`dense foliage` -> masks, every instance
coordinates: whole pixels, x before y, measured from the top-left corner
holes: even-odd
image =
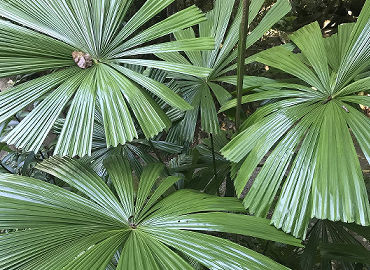
[[[0,78],[9,89],[0,89],[0,269],[80,269],[200,269],[364,269],[370,265],[370,216],[368,171],[370,150],[369,121],[370,91],[370,0],[354,1],[224,0],[201,1],[195,0],[0,0]],[[244,123],[239,127],[240,116]]]

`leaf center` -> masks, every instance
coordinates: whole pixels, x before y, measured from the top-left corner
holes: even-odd
[[[74,51],[73,53],[72,51],[72,56],[74,61],[77,65],[79,67],[82,69],[86,69],[92,66],[93,65],[93,61],[92,57],[88,54],[83,52],[78,51]]]
[[[324,104],[326,104],[333,99],[333,96],[328,96],[328,97],[324,102]]]

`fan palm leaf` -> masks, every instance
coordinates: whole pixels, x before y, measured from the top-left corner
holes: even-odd
[[[195,76],[205,77],[212,71],[207,68],[155,60],[140,59],[143,54],[214,49],[214,39],[209,37],[193,38],[180,41],[159,43],[151,45],[157,39],[182,29],[190,27],[206,19],[199,9],[193,6],[181,11],[162,21],[140,31],[147,22],[175,0],[148,0],[130,19],[125,16],[133,0],[118,1],[114,0],[85,0],[81,1],[69,0],[56,1],[46,0],[28,0],[24,1],[0,0],[0,45],[0,77],[14,75],[41,72],[45,75],[17,86],[0,94],[0,122],[4,122],[18,111],[30,104],[39,101],[37,107],[10,133],[2,140],[24,150],[37,152],[58,116],[68,107],[66,121],[55,151],[59,155],[74,155],[83,156],[91,153],[91,146],[95,107],[99,103],[103,115],[105,132],[108,146],[115,146],[131,141],[137,137],[137,130],[134,124],[137,120],[147,138],[153,137],[171,124],[168,118],[146,92],[152,93],[173,107],[184,111],[193,108],[188,103],[166,86],[124,68],[121,64],[126,63],[188,74]],[[78,145],[77,151],[73,148]]]
[[[152,164],[145,168],[136,187],[136,177],[132,173],[128,161],[118,156],[112,156],[104,162],[114,188],[113,192],[100,177],[89,167],[74,159],[54,157],[38,165],[39,169],[61,179],[72,187],[78,194],[36,179],[8,174],[0,174],[0,206],[2,210],[0,216],[2,229],[18,230],[0,236],[0,269],[106,269],[118,249],[120,253],[117,269],[193,269],[181,255],[185,255],[211,269],[287,269],[266,257],[230,241],[200,232],[226,232],[253,236],[299,246],[298,240],[270,226],[268,221],[262,218],[236,214],[244,211],[242,204],[235,198],[221,198],[189,190],[180,190],[167,196],[169,189],[180,179],[173,176],[162,178],[163,165]]]
[[[129,162],[131,167],[137,172],[141,173],[144,165],[158,161],[153,155],[153,151],[159,150],[163,153],[174,154],[178,154],[182,152],[183,147],[173,143],[160,140],[162,133],[155,137],[148,140],[144,138],[142,131],[138,128],[138,135],[139,139],[134,139],[124,145],[120,145],[117,147],[107,147],[107,140],[105,135],[104,122],[100,106],[98,105],[95,113],[91,147],[92,151],[91,156],[84,157],[84,161],[88,162],[99,175],[105,175],[106,171],[103,165],[103,161],[110,155],[123,155]],[[173,93],[180,92],[173,80],[167,80],[167,72],[156,69],[148,69],[138,66],[125,66],[126,72],[135,72],[155,83],[159,83],[163,87],[169,87]],[[151,95],[172,122],[182,117],[184,112],[172,107],[153,94]],[[66,119],[61,117],[54,125],[53,132],[59,136],[63,129]],[[73,156],[77,154],[79,145],[73,145]]]
[[[281,46],[267,50],[257,55],[257,61],[281,70],[299,79],[299,84],[276,83],[268,85],[276,89],[245,96],[244,102],[275,99],[267,105],[262,107],[243,124],[244,131],[230,142],[222,151],[223,155],[231,161],[239,163],[240,169],[235,180],[236,194],[241,195],[251,175],[264,156],[268,155],[267,159],[244,200],[245,207],[259,216],[266,216],[273,208],[272,224],[299,237],[304,236],[310,218],[327,219],[334,221],[353,222],[363,225],[370,225],[370,210],[369,201],[353,139],[356,138],[364,154],[369,162],[369,119],[358,110],[357,104],[369,105],[369,97],[353,94],[370,89],[370,78],[366,77],[355,81],[357,75],[367,70],[370,62],[370,1],[367,1],[356,24],[340,25],[338,34],[323,39],[318,22],[306,26],[291,35],[291,39],[300,49],[301,53],[296,54]],[[233,100],[222,109],[232,107]],[[278,194],[279,198],[275,206],[274,199]]]
[[[239,38],[238,31],[242,17],[242,7],[239,6],[235,19],[231,22],[232,14],[235,3],[235,0],[216,0],[214,3],[214,9],[206,14],[208,20],[199,24],[199,38],[214,37],[216,44],[212,51],[191,51],[185,52],[185,57],[178,52],[160,53],[155,54],[160,58],[168,62],[176,62],[180,65],[188,65],[201,66],[211,70],[210,74],[204,77],[200,76],[188,76],[191,74],[173,74],[179,85],[184,91],[184,98],[195,108],[186,112],[183,120],[171,129],[168,140],[175,142],[192,142],[197,123],[200,115],[201,129],[208,133],[218,134],[220,130],[214,98],[222,105],[233,96],[220,84],[220,82],[233,83],[237,81],[235,77],[225,77],[225,74],[236,69],[236,65],[233,64],[237,56],[236,46]],[[277,22],[290,11],[290,3],[286,0],[278,0],[265,15],[261,22],[258,24],[248,36],[247,45],[248,49],[260,38]],[[255,21],[256,17],[265,1],[263,0],[251,1],[249,19],[250,24]],[[190,28],[178,31],[174,34],[177,42],[196,37],[194,29]]]

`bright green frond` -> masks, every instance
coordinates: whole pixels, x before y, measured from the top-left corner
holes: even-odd
[[[191,26],[205,20],[205,18],[201,11],[195,6],[188,7],[190,8],[185,9],[154,25],[143,31],[139,34],[128,40],[118,47],[111,51],[112,52],[107,55],[110,59],[111,57],[116,58],[122,53],[134,47],[136,47],[150,41],[177,31]],[[149,2],[154,2],[152,1],[146,1]]]
[[[110,49],[115,48],[132,34],[143,25],[165,8],[176,0],[165,0],[161,1],[151,0],[147,0],[144,4],[140,9],[125,25],[115,37],[113,41],[111,42],[109,47]],[[132,0],[126,2],[128,6]]]
[[[163,100],[171,106],[178,109],[183,110],[188,110],[192,108],[187,102],[166,85],[148,77],[127,68],[121,66],[115,65],[111,66],[123,74],[148,90]]]
[[[54,151],[54,155],[67,156],[77,156],[82,157],[86,155],[91,155],[92,141],[96,100],[96,83],[95,79],[96,73],[94,69],[86,75],[78,89],[69,108],[68,114]]]
[[[267,83],[262,87],[272,87],[268,90],[245,96],[243,102],[250,102],[258,100],[270,100],[268,104],[261,107],[244,122],[242,132],[223,148],[222,152],[227,159],[238,163],[234,170],[239,170],[234,182],[237,193],[240,197],[254,171],[257,175],[244,199],[246,209],[259,216],[265,217],[273,210],[272,224],[297,237],[304,237],[311,218],[327,219],[334,221],[354,222],[365,226],[369,224],[370,208],[364,180],[353,139],[357,140],[366,158],[369,159],[368,132],[369,122],[367,118],[354,108],[351,104],[369,105],[369,99],[365,93],[369,88],[369,81],[365,74],[355,82],[354,80],[362,66],[368,65],[367,56],[368,46],[368,25],[365,20],[369,2],[368,0],[357,23],[341,26],[337,35],[324,39],[317,23],[307,25],[290,36],[301,52],[297,53],[284,46],[275,47],[257,54],[257,61],[279,69],[301,80],[304,84],[279,83],[275,82]],[[224,111],[235,106],[235,101],[231,100],[220,109]],[[349,60],[348,55],[357,50],[356,54]],[[337,78],[338,63],[341,64]],[[329,50],[333,44],[333,51]],[[261,164],[261,169],[256,171]]]
[[[36,72],[45,70],[70,66],[74,65],[71,55],[73,48],[60,41],[51,38],[28,29],[11,23],[6,21],[0,20],[0,77],[22,74],[32,72]]]
[[[159,54],[210,50],[214,48],[214,39],[210,37],[187,37],[180,41],[165,42],[156,44],[154,40],[169,34],[188,28],[205,20],[205,16],[198,7],[192,6],[177,13],[151,26],[143,26],[175,0],[154,1],[147,0],[139,10],[128,19],[126,15],[133,0],[118,1],[114,0],[53,1],[47,0],[0,0],[0,16],[5,19],[0,21],[0,76],[34,74],[40,78],[0,94],[0,122],[4,121],[40,97],[45,99],[5,138],[7,142],[27,151],[38,151],[59,114],[66,113],[66,122],[58,140],[54,154],[62,156],[80,156],[91,155],[92,145],[92,133],[96,106],[102,115],[107,147],[122,145],[138,137],[138,132],[134,124],[138,122],[145,136],[151,138],[171,125],[171,121],[163,110],[161,101],[153,99],[143,88],[149,91],[176,109],[188,110],[192,107],[164,84],[129,69],[120,64],[133,64],[132,68],[150,67],[195,76],[206,77],[210,74],[211,69],[189,65],[142,59],[144,54]],[[63,71],[59,70],[66,67],[75,67]],[[47,97],[42,96],[51,91]],[[118,59],[126,56],[129,59]],[[114,62],[115,68],[110,67]],[[36,74],[41,71],[46,73]]]
[[[125,247],[122,252],[120,260],[116,269],[122,270],[141,269],[148,269],[159,270],[163,269],[186,270],[192,270],[193,268],[176,253],[156,239],[145,233],[134,232],[127,241]]]
[[[169,196],[163,195],[180,178],[168,177],[158,182],[158,189],[154,188],[157,180],[161,180],[163,165],[153,164],[146,168],[141,175],[137,192],[134,191],[134,180],[131,169],[126,159],[116,156],[112,156],[106,160],[105,165],[119,199],[114,194],[107,185],[86,163],[68,158],[52,158],[41,163],[38,168],[64,181],[81,195],[42,181],[17,175],[0,174],[0,224],[3,229],[25,229],[0,235],[0,250],[4,256],[0,257],[0,268],[13,269],[105,269],[114,256],[118,264],[117,269],[130,269],[138,267],[142,269],[192,269],[183,254],[207,267],[221,267],[230,269],[287,269],[266,257],[232,242],[213,236],[187,230],[214,231],[243,234],[300,246],[299,241],[268,225],[269,220],[236,214],[245,211],[242,205],[237,198],[223,198],[188,190],[175,191]],[[240,222],[244,221],[242,229],[234,226],[236,221]],[[235,214],[228,214],[224,212],[234,212]]]
[[[54,123],[76,91],[86,75],[86,71],[81,71],[73,70],[77,73],[66,80],[57,88],[48,95],[36,107],[36,108],[23,119],[20,124],[15,127],[3,140],[9,144],[12,144],[25,151],[33,151],[37,152],[41,147],[43,142],[52,128]],[[36,98],[40,93],[35,93]],[[11,100],[15,98],[15,96],[11,96]],[[44,86],[38,86],[41,88]],[[14,91],[13,89],[9,91]]]
[[[194,66],[186,64],[173,63],[164,61],[149,60],[139,59],[120,59],[115,62],[126,64],[129,64],[143,66],[153,68],[155,68],[167,71],[179,73],[193,76],[202,78],[206,78],[210,73],[212,70],[208,68]]]
[[[86,195],[102,207],[112,216],[123,221],[129,219],[124,214],[121,205],[113,193],[103,181],[95,173],[92,169],[76,160],[69,158],[61,158],[55,157],[47,160],[38,165],[39,169],[61,179],[84,194]]]
[[[220,130],[220,126],[214,102],[208,85],[205,84],[201,86],[201,93],[200,91],[201,98],[200,103],[201,121],[202,129],[208,133],[214,134],[218,134]]]
[[[58,86],[68,79],[79,70],[72,68],[50,74],[30,81],[19,85],[8,90],[0,92],[0,122],[3,122],[31,103],[35,101],[42,96],[47,93],[52,89]]]
[[[266,269],[287,269],[287,268],[251,250],[238,245],[228,240],[218,238],[214,236],[196,233],[188,231],[174,230],[145,230],[158,240],[172,247],[193,258],[197,261],[209,268],[234,270],[251,269],[257,270]],[[219,246],[224,246],[224,249],[220,249]],[[222,262],[217,258],[223,258]]]
[[[340,107],[340,103],[332,102],[327,105],[320,133],[317,149],[317,162],[313,182],[312,191],[313,195],[312,200],[312,216],[322,219],[339,220],[350,223],[355,222],[362,225],[369,225],[370,217],[370,209],[369,202],[363,177],[356,151],[349,131],[345,119],[346,111]]]
[[[355,25],[353,26],[352,31],[344,48],[343,52],[342,59],[338,72],[336,83],[336,90],[338,90],[353,79],[357,75],[363,71],[369,66],[370,58],[370,1],[367,0],[364,5],[360,15]]]
[[[133,187],[133,181],[131,169],[129,164],[126,159],[118,156],[111,156],[104,160],[104,165],[112,181],[116,191],[119,197],[125,213],[127,220],[134,214],[134,207],[133,209],[135,193]]]
[[[116,147],[119,143],[123,145],[128,141],[132,141],[133,139],[138,137],[136,129],[130,112],[122,93],[126,89],[122,89],[118,79],[120,79],[118,73],[115,74],[113,69],[112,69],[104,65],[98,68],[97,73],[97,95],[102,113],[106,139],[108,147],[112,146]],[[133,106],[134,102],[130,102],[130,105]],[[125,92],[131,93],[132,92],[126,91]]]
[[[326,94],[327,90],[322,83],[316,74],[306,65],[302,61],[300,57],[289,50],[282,46],[277,46],[279,47],[274,47],[258,54],[257,61],[269,66],[280,69],[285,72],[297,77],[312,86],[317,88],[321,92]]]
[[[330,88],[330,77],[326,52],[325,47],[324,39],[322,35],[319,23],[315,22],[300,29],[290,36],[291,40],[301,49],[302,53],[308,60],[315,71],[322,84],[325,89],[321,89],[327,93],[333,92]],[[310,39],[307,39],[307,36],[310,36]]]

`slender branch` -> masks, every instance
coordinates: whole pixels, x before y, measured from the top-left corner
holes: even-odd
[[[238,52],[237,75],[237,97],[236,120],[236,129],[238,133],[240,129],[242,100],[243,82],[245,71],[246,44],[248,32],[249,32],[249,26],[248,22],[249,18],[249,12],[250,0],[240,0],[244,2],[242,4],[243,12],[242,19],[240,27],[239,38]]]
[[[213,163],[214,177],[214,181],[217,182],[217,175],[216,158],[215,154],[214,141],[213,135],[214,134],[210,133],[211,146],[212,154]]]

